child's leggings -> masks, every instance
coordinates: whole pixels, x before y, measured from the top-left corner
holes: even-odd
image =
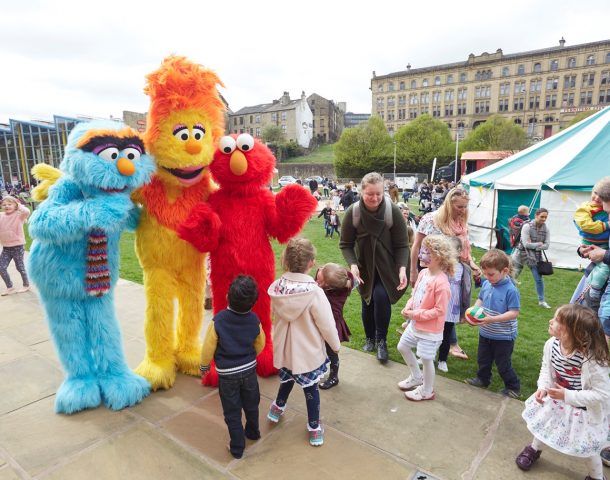
[[[305,396],[308,416],[308,424],[311,429],[317,429],[319,425],[320,407],[320,396],[319,394],[318,383],[303,388]],[[281,383],[275,402],[278,407],[284,408],[286,404],[291,391],[295,384],[294,379],[286,382]]]
[[[414,347],[411,342],[404,339],[405,335],[403,332],[403,335],[399,341],[397,348],[399,352],[402,356],[406,363],[410,368],[413,379],[419,380],[423,380],[423,393],[426,395],[431,395],[434,390],[435,371],[434,364],[434,353],[432,358],[424,358],[420,356],[423,366],[423,376],[420,369],[415,355],[412,350]]]
[[[8,288],[12,288],[13,284],[8,273],[8,266],[12,259],[14,260],[16,268],[21,275],[23,283],[23,286],[28,286],[29,284],[24,262],[24,245],[17,245],[19,246],[3,247],[2,252],[0,255],[0,275]]]
[[[602,460],[599,454],[586,458],[588,470],[588,475],[593,479],[601,479],[605,478],[603,474],[603,467]],[[546,445],[535,437],[534,436],[531,446],[536,450],[542,450]]]

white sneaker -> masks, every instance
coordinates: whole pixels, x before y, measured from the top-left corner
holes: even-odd
[[[12,288],[8,288],[5,292],[0,293],[0,296],[5,296],[10,295],[16,293],[17,293],[17,291],[15,287],[10,287]]]
[[[538,305],[546,309],[551,309],[552,307],[545,301],[540,301],[539,300]]]
[[[438,364],[437,368],[441,371],[446,373],[448,372],[448,368],[447,363],[443,361],[439,361]]]
[[[424,394],[423,385],[413,389],[415,390],[405,392],[404,394],[407,400],[413,401],[417,401],[434,400],[435,398],[435,392],[433,391],[428,395]]]
[[[419,379],[415,379],[411,376],[409,376],[409,377],[402,381],[398,382],[398,388],[404,391],[407,391],[412,390],[421,385],[423,385],[423,377]]]
[[[23,293],[31,290],[30,286],[28,285],[29,286],[24,286],[16,291],[18,292],[16,293]]]

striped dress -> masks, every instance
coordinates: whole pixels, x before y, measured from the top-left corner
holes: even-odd
[[[546,396],[542,404],[538,403],[533,395],[525,401],[525,408],[522,415],[530,431],[534,436],[545,444],[565,454],[582,457],[587,457],[598,454],[608,439],[608,423],[590,424],[586,408],[576,407]],[[585,360],[582,352],[574,352],[569,355],[564,355],[561,351],[559,339],[555,338],[552,345],[550,359],[554,375],[554,382],[569,390],[582,390],[581,375],[582,364]]]

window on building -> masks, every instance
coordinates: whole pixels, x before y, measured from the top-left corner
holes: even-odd
[[[521,111],[524,109],[524,105],[525,99],[522,97],[515,97],[513,103],[513,110],[516,111]]]
[[[429,92],[425,92],[421,94],[420,99],[420,103],[422,104],[426,104],[426,106],[429,102]]]
[[[434,91],[432,95],[432,103],[435,104],[440,103],[441,97],[441,92],[439,91]]]
[[[429,86],[427,77],[426,79],[423,79],[422,83],[422,87],[427,87]]]
[[[606,103],[610,103],[610,88],[608,89],[600,89],[599,96],[599,103],[601,104]]]
[[[503,98],[505,99],[500,99],[498,104],[498,108],[500,112],[507,112],[509,107],[509,99],[507,98]]]
[[[466,110],[467,104],[465,103],[461,104],[458,104],[457,107],[457,115],[466,115]]]
[[[250,128],[249,130],[249,134],[253,136],[254,135],[254,131],[253,128]]]
[[[415,119],[417,116],[417,109],[413,108],[409,109],[409,118],[411,119]]]
[[[261,115],[257,114],[255,117],[255,122],[256,124],[260,124],[261,122]]]
[[[515,120],[514,118],[514,123],[518,125],[521,125],[522,124],[522,120],[520,118],[516,118]]]
[[[504,77],[509,76],[509,67],[503,67],[502,72],[502,76]]]
[[[406,104],[406,95],[402,95],[398,97],[398,103],[399,107],[401,106],[405,106]]]
[[[530,92],[540,92],[542,87],[542,80],[540,79],[530,80]]]
[[[281,127],[283,133],[286,134],[287,132],[287,126],[284,124],[282,124]]]
[[[448,74],[446,80],[447,84],[452,84],[454,82],[454,78],[452,74]]]
[[[475,114],[480,113],[489,113],[490,106],[490,102],[488,101],[475,101]]]
[[[428,114],[429,112],[429,106],[426,104],[427,105],[423,105],[420,107],[420,111],[422,115],[424,114]]]
[[[510,83],[501,83],[499,89],[499,95],[502,96],[506,96],[510,94]]]
[[[460,82],[466,82],[467,80],[467,74],[465,73],[461,73],[460,76]]]
[[[521,65],[518,65],[517,72],[518,75],[524,75],[525,71],[525,68],[523,64],[519,64]]]
[[[390,110],[389,112],[388,110],[387,120],[390,121],[395,121],[395,112],[394,110]],[[322,128],[322,125],[321,126]]]
[[[595,73],[586,73],[582,75],[582,83],[581,87],[590,87],[594,85],[594,81]]]
[[[576,58],[574,57],[572,57],[568,59],[567,64],[567,68],[575,68],[576,66]]]
[[[418,95],[416,94],[410,94],[409,97],[409,104],[412,105],[417,105],[418,103]]]
[[[555,121],[553,116],[547,116],[543,118],[545,123],[550,123]]]
[[[249,123],[253,123],[253,115],[250,115],[249,118]]]
[[[391,96],[387,97],[387,106],[388,108],[396,106],[395,105],[395,98],[394,96]]]
[[[552,71],[557,71],[558,69],[558,60],[555,59],[550,61],[549,70]]]
[[[601,77],[600,84],[603,85],[610,84],[610,71],[602,71],[601,73]]]
[[[445,93],[445,101],[452,101],[454,98],[454,91],[452,90],[446,90]]]
[[[272,122],[277,122],[277,112],[272,112],[271,117]],[[380,98],[377,98],[377,103],[379,107]],[[383,101],[383,98],[381,98],[381,101]]]
[[[237,117],[233,117],[233,125],[235,126],[237,125],[237,121],[238,121]]]
[[[554,108],[556,107],[557,99],[557,95],[555,94],[547,94],[545,98],[545,107],[548,108]]]
[[[530,96],[529,101],[529,109],[539,109],[540,107],[540,96]]]
[[[605,63],[610,63],[610,53],[609,51],[606,55],[605,59]]]
[[[475,88],[475,98],[482,98],[489,97],[490,95],[490,86],[478,86],[476,87]]]
[[[574,93],[564,93],[563,95],[562,102],[562,106],[565,107],[574,106]]]
[[[568,76],[564,76],[564,89],[575,88],[576,82],[576,75],[566,75]]]
[[[403,81],[402,80],[399,84],[399,89],[401,90],[405,90],[405,82]]]
[[[586,61],[586,65],[594,65],[595,63],[595,59],[594,55],[590,54],[592,55],[588,55]]]
[[[466,100],[467,98],[467,89],[465,88],[461,88],[463,89],[458,89],[458,100]]]
[[[260,127],[256,127],[256,131],[255,134],[257,138],[260,138],[261,136],[261,129]]]
[[[383,92],[384,91],[384,87],[383,83],[379,83],[377,89],[379,93]]]
[[[284,111],[282,112],[281,113],[281,120],[284,121],[285,121],[287,117],[287,113]]]
[[[440,105],[435,105],[433,106],[432,115],[434,117],[440,117],[441,115],[441,109]]]
[[[514,94],[523,93],[526,91],[525,82],[526,81],[522,81],[518,82],[515,82],[514,87]]]
[[[445,116],[453,116],[453,108],[454,108],[453,104],[445,104]]]
[[[585,105],[591,105],[592,103],[593,92],[591,91],[581,91],[580,96],[580,106]]]
[[[434,85],[438,86],[439,85],[441,84],[441,80],[440,76],[436,76],[434,79]]]
[[[480,81],[482,79],[482,75],[480,71],[477,71],[475,75],[475,79],[476,81]]]
[[[394,84],[393,82],[389,82],[388,87],[388,91],[394,91]]]
[[[533,73],[540,73],[541,71],[541,63],[538,62],[534,64],[533,69]]]
[[[547,78],[546,86],[546,90],[557,90],[558,88],[558,78]]]
[[[409,88],[414,89],[415,89],[417,84],[416,81],[417,80],[412,80],[410,85],[412,86]]]
[[[245,117],[241,116],[239,118],[239,125],[243,125],[244,123],[244,118]]]

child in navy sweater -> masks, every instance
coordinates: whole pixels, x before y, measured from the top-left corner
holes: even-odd
[[[210,362],[214,357],[219,380],[219,391],[224,417],[230,436],[229,449],[234,458],[241,458],[245,447],[245,437],[257,441],[260,437],[258,411],[260,396],[256,372],[256,357],[265,346],[265,336],[257,316],[251,310],[258,298],[258,289],[255,281],[251,276],[239,275],[232,281],[228,293],[228,308],[216,314],[208,327],[202,349],[200,369],[203,375],[208,372]],[[242,423],[242,408],[246,419],[245,431]]]

